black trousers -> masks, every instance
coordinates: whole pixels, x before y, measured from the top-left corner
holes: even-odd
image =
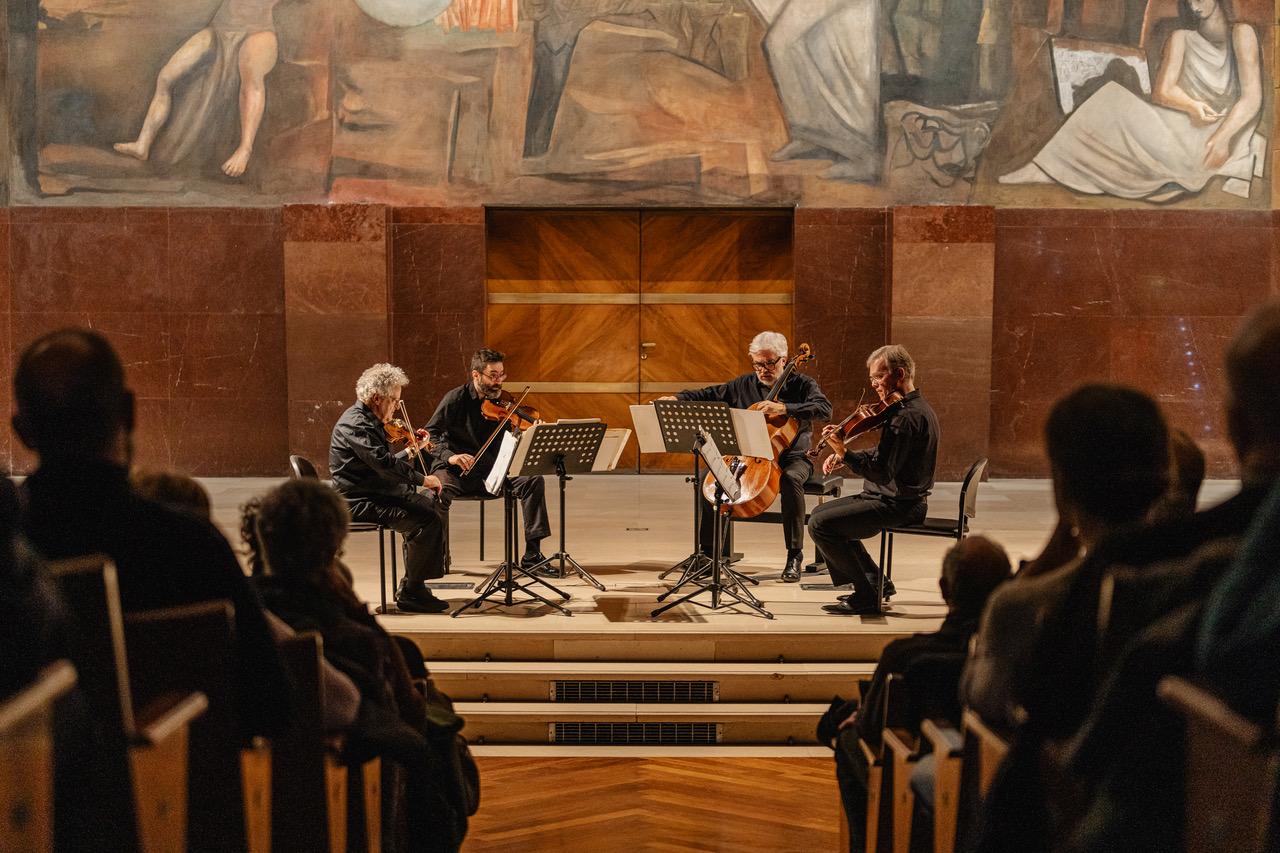
[[[860,540],[876,536],[886,527],[920,522],[926,517],[927,501],[891,502],[871,494],[863,493],[827,502],[815,509],[810,518],[809,533],[825,562],[835,585],[854,584],[854,602],[862,604],[877,604],[877,590],[872,584],[879,580],[880,568],[872,559]]]
[[[865,847],[869,770],[858,740],[857,728],[852,726],[840,732],[835,744],[835,759],[837,780],[849,830],[849,853],[862,853]]]
[[[779,485],[784,542],[788,550],[802,550],[804,545],[805,513],[804,485],[813,472],[813,465],[803,453],[788,453],[783,455],[780,461],[782,472]],[[702,550],[709,556],[713,553],[714,519],[714,505],[708,501],[700,500],[701,515],[699,532]],[[724,529],[727,535],[727,524]]]
[[[550,528],[546,505],[544,477],[539,476],[510,477],[511,487],[516,498],[520,500],[525,542],[535,544],[550,535]],[[451,471],[443,469],[435,472],[443,484],[442,495],[443,510],[446,514],[455,498],[474,498],[484,496],[492,497],[484,485],[484,477],[477,475],[458,476]]]
[[[426,580],[444,577],[444,545],[447,504],[430,492],[419,492],[410,496],[398,497],[390,496],[376,500],[355,500],[350,503],[352,520],[377,523],[393,529],[403,537],[405,570],[404,585],[412,588]]]

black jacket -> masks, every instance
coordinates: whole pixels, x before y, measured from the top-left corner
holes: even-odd
[[[883,427],[876,447],[868,450],[845,452],[845,463],[857,475],[864,479],[864,494],[871,494],[890,501],[913,501],[926,499],[933,487],[939,436],[938,420],[933,410],[916,389],[906,395],[898,410]]]
[[[813,420],[828,420],[832,412],[831,405],[813,378],[804,374],[793,373],[781,389],[776,400],[786,405],[788,416],[797,418],[800,422],[800,428],[795,440],[787,452],[796,454],[811,447],[812,425]],[[770,387],[761,383],[754,373],[740,375],[726,383],[699,389],[682,391],[675,395],[678,399],[688,401],[718,401],[727,403],[730,407],[744,409],[764,400]]]
[[[125,468],[98,461],[78,461],[74,464],[47,462],[23,484],[27,498],[23,526],[31,542],[49,559],[62,559],[98,553],[108,555],[116,565],[123,609],[127,612],[218,600],[230,600],[235,612],[236,706],[245,735],[274,735],[284,730],[290,715],[290,687],[259,600],[226,539],[209,521],[144,499],[130,489]]]
[[[393,454],[381,420],[364,402],[357,402],[345,411],[333,428],[329,456],[330,475],[336,490],[350,501],[384,497],[404,497],[414,494],[414,487],[423,485],[424,474],[407,456]]]
[[[446,466],[449,456],[456,454],[475,454],[490,437],[498,423],[484,418],[481,409],[483,401],[472,383],[468,382],[446,393],[441,399],[426,428],[435,447],[433,453],[436,457],[438,467]],[[501,446],[500,440],[494,440],[472,469],[472,476],[487,476]]]

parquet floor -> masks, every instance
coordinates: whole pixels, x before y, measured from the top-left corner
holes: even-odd
[[[520,851],[547,851],[655,853],[765,851],[769,853],[814,853],[837,850],[841,815],[833,761],[816,758],[522,758],[481,756],[477,759],[482,777],[481,809],[473,818],[463,853],[502,853]]]

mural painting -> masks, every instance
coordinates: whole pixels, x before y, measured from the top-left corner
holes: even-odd
[[[1270,207],[1272,0],[11,0],[9,63],[12,204],[256,204],[332,200],[436,205],[507,204],[652,204],[873,206],[929,203],[1022,206],[1102,206]]]

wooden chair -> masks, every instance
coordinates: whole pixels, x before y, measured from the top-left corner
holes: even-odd
[[[883,694],[883,726],[879,750],[860,738],[859,745],[868,764],[868,786],[866,846],[868,853],[897,853],[909,850],[910,836],[909,830],[914,798],[909,786],[911,772],[920,756],[918,738],[907,729],[907,704],[902,675],[889,674]]]
[[[5,758],[0,764],[0,850],[23,850],[38,851],[54,849],[53,782],[54,777],[53,726],[54,702],[76,684],[76,673],[70,662],[63,660],[46,667],[32,684],[0,704],[0,752]]]
[[[263,743],[243,750],[235,703],[234,612],[229,601],[212,602],[128,614],[124,620],[133,695],[145,700],[175,689],[198,690],[206,696],[209,708],[191,727],[188,786],[190,851],[270,850],[270,823],[269,748]]]
[[[322,640],[318,634],[310,633],[286,639],[279,647],[294,688],[295,707],[289,731],[273,742],[272,765],[272,835],[274,851],[326,851],[344,853],[349,849],[366,849],[372,853],[381,850],[380,763],[376,758],[359,769],[360,819],[353,822],[356,836],[348,846],[348,768],[338,759],[338,743],[326,736],[322,721]]]
[[[1240,716],[1213,694],[1181,678],[1171,675],[1160,680],[1157,694],[1186,720],[1186,769],[1185,850],[1189,853],[1274,853],[1280,846],[1276,830],[1277,774],[1280,770],[1280,751],[1275,727],[1265,729]]]
[[[922,724],[922,735],[930,744],[935,763],[933,831],[934,853],[953,853],[956,847],[963,741],[958,730],[948,725],[940,724],[932,720],[925,720]]]
[[[958,842],[962,844],[980,810],[982,801],[990,787],[1000,766],[1008,752],[1009,740],[1006,734],[997,731],[972,710],[964,709],[962,720],[962,760],[957,801],[957,820],[955,834]]]
[[[96,719],[101,722],[105,741],[95,760],[101,765],[102,795],[112,801],[102,805],[119,819],[102,827],[104,850],[118,846],[153,851],[181,850],[187,847],[187,770],[189,727],[207,707],[207,698],[198,691],[171,691],[135,708],[131,690],[122,612],[115,567],[106,558],[89,556],[50,564],[75,628],[70,633],[71,652],[83,690]]]

